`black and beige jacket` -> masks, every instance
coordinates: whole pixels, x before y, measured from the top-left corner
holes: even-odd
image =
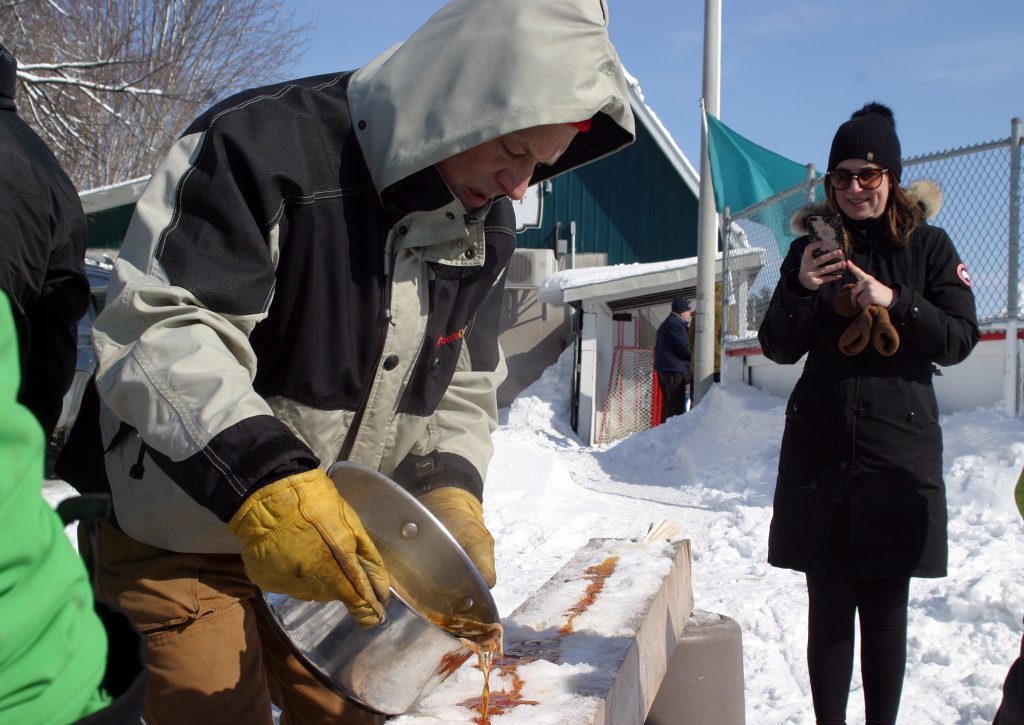
[[[633,140],[633,123],[621,66],[607,38],[605,6],[600,0],[566,2],[485,3],[458,0],[447,5],[404,44],[353,73],[326,75],[247,91],[214,106],[188,128],[156,172],[136,208],[95,333],[106,464],[119,525],[139,540],[176,551],[238,551],[224,524],[252,491],[285,475],[346,459],[375,467],[416,493],[451,484],[481,495],[497,416],[495,392],[505,373],[497,335],[503,273],[515,246],[514,217],[507,198],[467,213],[433,166],[442,159],[508,132],[537,125],[593,118],[591,132],[579,134],[557,165],[537,169],[536,182],[609,154]],[[524,24],[560,40],[561,50],[506,30]]]

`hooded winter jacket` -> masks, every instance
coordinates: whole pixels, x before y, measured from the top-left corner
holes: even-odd
[[[20,347],[23,378],[18,400],[32,411],[48,436],[53,430],[61,413],[62,399],[74,376],[77,348],[77,323],[84,313],[89,301],[89,286],[83,270],[87,233],[86,221],[77,191],[46,144],[15,112],[16,61],[7,49],[0,45],[0,242],[0,287],[11,301]]]
[[[172,148],[137,205],[95,333],[106,465],[119,525],[138,540],[177,551],[237,551],[240,547],[223,524],[255,489],[289,474],[346,459],[375,467],[415,493],[454,484],[481,496],[496,418],[496,391],[505,368],[496,340],[504,270],[515,246],[514,218],[507,198],[467,213],[433,165],[501,134],[539,125],[593,119],[589,133],[578,133],[557,164],[536,168],[535,183],[623,148],[635,135],[623,71],[607,35],[607,9],[602,0],[491,2],[456,0],[446,5],[406,42],[357,70],[253,89],[222,102],[197,119]]]
[[[893,356],[883,357],[870,346],[857,356],[845,356],[837,342],[852,320],[833,311],[834,298],[845,280],[824,285],[815,293],[803,289],[796,277],[808,238],[803,235],[792,243],[758,337],[765,355],[776,363],[793,364],[807,353],[804,369],[788,401],[769,538],[769,564],[819,575],[826,574],[830,549],[849,552],[850,576],[945,576],[947,563],[946,506],[942,467],[942,439],[932,379],[936,365],[948,366],[964,361],[980,338],[969,274],[945,231],[922,223],[902,250],[884,241],[876,220],[855,224],[850,260],[895,291],[896,298],[889,312],[901,342]],[[909,189],[929,218],[938,212],[940,197],[937,186],[920,182]],[[809,208],[800,214],[794,225],[801,227]]]

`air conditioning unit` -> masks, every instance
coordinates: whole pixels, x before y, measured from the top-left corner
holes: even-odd
[[[552,249],[515,249],[507,270],[506,289],[538,289],[546,278],[558,271],[556,258]]]

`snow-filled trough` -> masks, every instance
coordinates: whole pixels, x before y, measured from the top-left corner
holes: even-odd
[[[638,725],[644,722],[693,608],[690,541],[594,539],[584,546],[555,575],[505,619],[504,657],[497,659],[491,671],[489,721],[497,725],[521,723],[572,725]],[[484,677],[473,657],[410,713],[388,720],[389,725],[430,725],[482,722],[480,706]]]

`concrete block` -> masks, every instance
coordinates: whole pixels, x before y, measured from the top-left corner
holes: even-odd
[[[741,629],[737,622],[725,616],[694,610],[662,681],[661,687],[644,725],[745,725],[745,710]]]

